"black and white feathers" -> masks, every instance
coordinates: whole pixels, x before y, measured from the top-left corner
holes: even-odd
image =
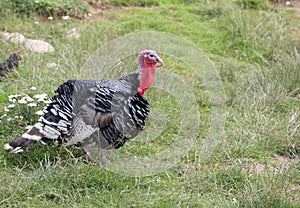
[[[148,102],[144,97],[136,92],[138,85],[138,74],[129,74],[119,79],[113,80],[94,81],[90,80],[70,80],[60,85],[56,91],[57,94],[51,98],[51,103],[47,105],[45,109],[47,112],[31,129],[20,137],[5,145],[5,149],[10,150],[15,153],[21,152],[26,149],[30,142],[34,140],[40,141],[46,143],[52,140],[56,140],[60,143],[74,144],[81,143],[90,143],[98,139],[101,143],[102,148],[120,148],[126,141],[135,136],[142,130],[150,111]]]

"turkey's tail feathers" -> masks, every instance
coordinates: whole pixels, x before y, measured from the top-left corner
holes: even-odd
[[[42,141],[40,142],[45,143],[48,141],[43,141],[43,139],[44,135],[40,133],[38,129],[34,126],[31,129],[21,136],[16,138],[8,143],[4,145],[4,149],[16,154],[22,152],[27,149],[27,148],[32,141],[37,140]]]
[[[10,142],[4,145],[4,149],[5,149],[11,152],[11,153],[15,153],[16,154],[24,151],[33,140],[30,140],[25,138],[21,136],[16,138]]]

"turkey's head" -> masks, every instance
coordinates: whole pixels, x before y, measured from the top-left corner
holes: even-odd
[[[18,53],[14,53],[9,56],[9,57],[5,62],[10,70],[11,69],[14,67],[18,68],[18,64],[20,63],[18,63],[21,59],[21,54],[19,51]]]
[[[140,84],[137,90],[138,93],[142,95],[149,89],[154,81],[155,77],[155,71],[156,67],[160,67],[164,64],[163,63],[162,59],[158,56],[156,52],[151,50],[145,50],[140,53],[138,60],[140,66],[140,70],[139,79]]]
[[[9,52],[14,52],[9,56],[8,60],[9,59],[12,61],[18,62],[23,59],[21,57],[21,52],[20,51],[16,52],[12,50],[12,51]]]
[[[10,55],[9,59],[10,57],[12,61],[13,60],[17,62],[19,62],[21,59],[21,53],[19,52],[17,53],[12,53],[14,54]]]

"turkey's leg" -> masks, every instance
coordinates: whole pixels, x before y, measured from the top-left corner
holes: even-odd
[[[111,164],[111,161],[107,159],[101,146],[98,142],[96,142],[96,146],[98,151],[97,152],[98,155],[94,155],[94,157],[92,157],[89,145],[83,145],[83,149],[85,153],[85,158],[87,162],[99,162],[103,165]]]
[[[91,154],[89,145],[83,145],[83,149],[85,153],[85,158],[87,162],[92,162]]]
[[[111,161],[107,159],[104,153],[104,151],[102,147],[101,146],[100,141],[96,140],[96,146],[99,152],[100,162],[102,165],[106,165],[111,164]]]

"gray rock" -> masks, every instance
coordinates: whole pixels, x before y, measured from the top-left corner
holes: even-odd
[[[71,30],[67,32],[67,36],[69,39],[73,38],[77,39],[80,38],[80,34],[77,32],[76,28],[72,28]]]
[[[26,40],[25,36],[19,33],[15,32],[13,33],[3,32],[2,34],[2,38],[7,41],[9,41],[17,44],[22,43],[24,43]]]
[[[50,53],[55,51],[54,47],[50,44],[44,41],[40,40],[27,39],[25,43],[25,48],[28,50],[41,53],[47,52],[51,52]]]
[[[47,63],[45,67],[48,69],[53,68],[57,68],[57,64],[53,62],[49,62],[51,63]]]
[[[24,35],[17,32],[12,33],[4,32],[0,33],[0,34],[4,40],[12,42],[16,44],[26,43],[25,44],[25,48],[28,50],[35,52],[43,53],[46,52],[53,52],[55,51],[53,46],[46,42],[41,40],[26,39]]]

